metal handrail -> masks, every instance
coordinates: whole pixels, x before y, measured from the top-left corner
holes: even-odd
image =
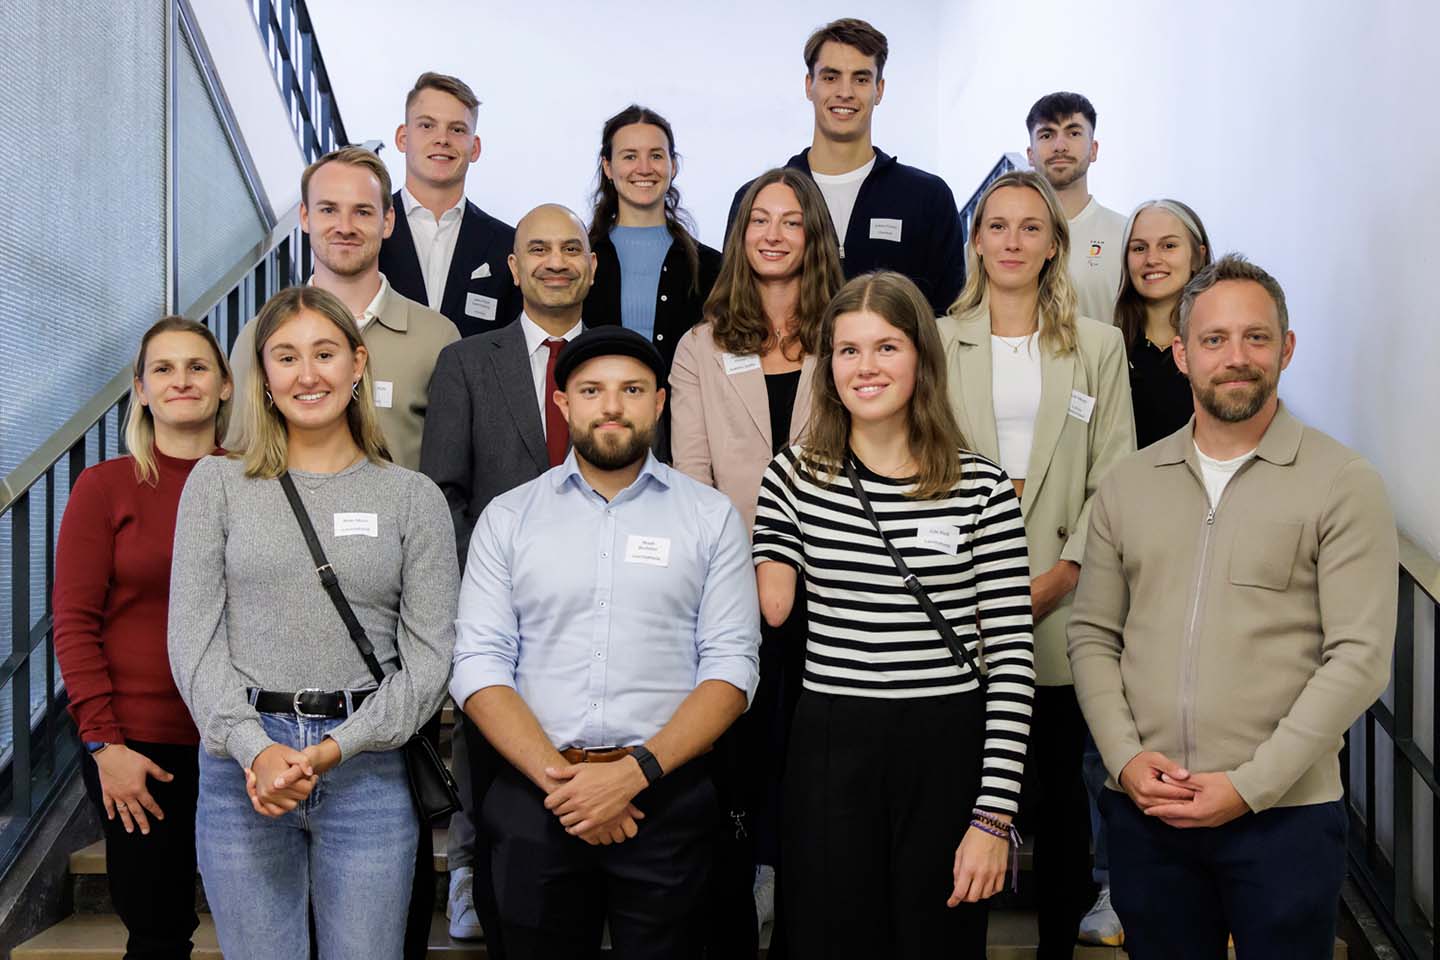
[[[998,178],[1011,170],[1024,169],[1027,165],[1024,156],[1014,152],[1008,152],[1003,154],[986,174],[961,210],[960,215],[962,235],[962,250],[968,242],[974,213],[983,192]]]

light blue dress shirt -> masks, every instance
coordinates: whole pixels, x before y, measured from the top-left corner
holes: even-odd
[[[523,698],[556,748],[626,746],[643,743],[661,729],[698,684],[707,680],[724,680],[745,694],[748,705],[758,683],[759,609],[749,543],[742,521],[727,496],[648,457],[638,478],[608,503],[579,473],[573,450],[561,465],[495,499],[484,509],[472,536],[460,594],[451,693],[460,705],[476,691],[495,685],[511,686]]]

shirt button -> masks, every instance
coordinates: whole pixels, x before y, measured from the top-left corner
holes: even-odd
[[[597,649],[594,653],[595,659],[603,659],[603,653]]]
[[[661,302],[668,302],[668,295],[661,294],[659,298]]]
[[[608,553],[606,552],[602,552],[601,557],[602,555],[602,559],[607,558],[608,558]]]
[[[606,606],[606,602],[602,600],[601,602],[600,600],[599,606],[602,607],[602,608]]]
[[[662,341],[663,341],[663,334],[657,334],[655,338],[657,342]]]
[[[592,702],[590,705],[591,710],[597,710],[599,705],[597,702]]]

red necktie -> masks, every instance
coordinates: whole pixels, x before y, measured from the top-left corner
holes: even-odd
[[[553,398],[556,390],[555,371],[557,358],[566,341],[562,339],[546,339],[545,344],[549,351],[545,377],[545,395],[543,409],[546,428],[546,442],[550,465],[555,467],[564,461],[568,449],[569,431],[568,423]]]

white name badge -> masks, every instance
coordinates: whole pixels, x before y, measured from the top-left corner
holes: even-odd
[[[374,513],[334,513],[334,537],[359,536],[378,537],[378,516]]]
[[[373,395],[374,403],[377,408],[391,408],[393,404],[393,382],[376,380],[373,384],[374,388]]]
[[[498,299],[474,293],[467,294],[465,311],[466,315],[477,319],[489,321],[496,319]]]
[[[473,271],[471,275],[471,279],[481,279],[491,277],[491,269],[488,262],[482,264]]]
[[[1085,394],[1077,390],[1072,390],[1071,396],[1068,407],[1068,415],[1088,424],[1090,422],[1096,402],[1096,398]]]
[[[902,227],[903,221],[899,219],[877,218],[872,218],[870,222],[869,238],[898,242],[902,240]]]
[[[723,354],[723,361],[726,374],[732,376],[739,374],[761,369],[761,358],[758,354],[742,355],[735,355],[727,352]]]
[[[625,562],[662,567],[668,567],[671,542],[668,537],[651,537],[636,535],[628,535],[625,550]]]
[[[921,522],[916,529],[917,544],[923,548],[951,555],[958,554],[960,539],[960,530],[953,525],[935,522]]]

